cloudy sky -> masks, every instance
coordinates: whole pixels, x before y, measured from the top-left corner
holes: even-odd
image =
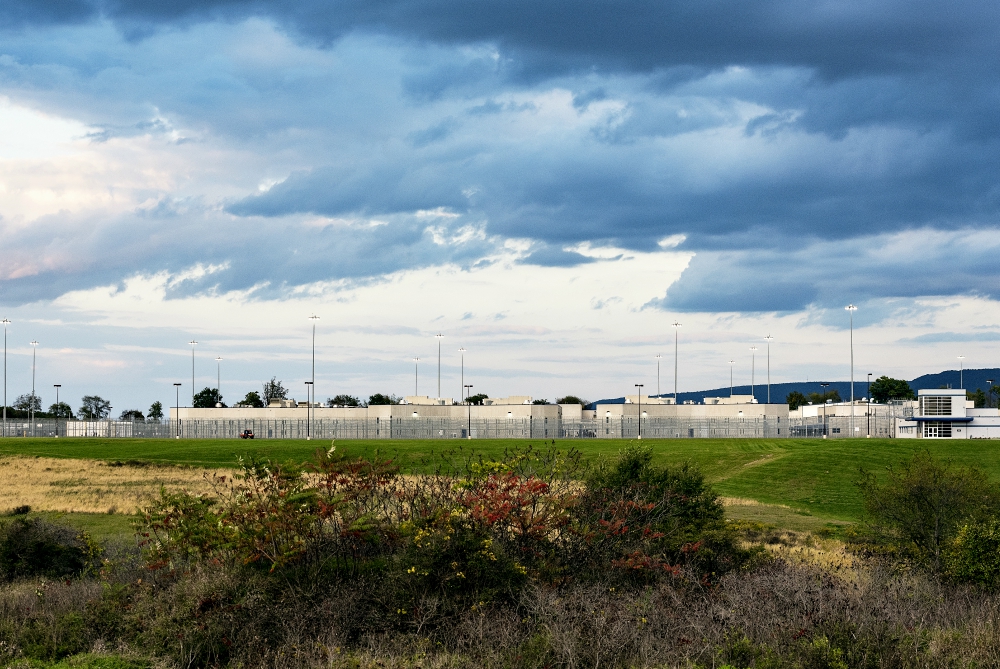
[[[47,406],[55,382],[75,407],[81,394],[101,394],[121,409],[173,401],[173,381],[191,384],[191,339],[196,339],[196,386],[214,385],[220,355],[223,396],[231,402],[276,375],[300,397],[309,374],[311,313],[317,314],[317,399],[343,392],[413,394],[415,356],[421,358],[419,393],[437,395],[437,339],[442,332],[442,395],[460,394],[459,347],[465,347],[466,382],[491,395],[615,397],[641,383],[656,388],[656,354],[662,354],[661,388],[673,390],[673,322],[680,322],[680,390],[728,385],[731,359],[737,383],[750,381],[751,346],[757,345],[757,382],[763,380],[765,335],[772,334],[771,373],[775,382],[849,378],[849,303],[855,303],[855,371],[906,377],[949,368],[997,366],[1000,349],[1000,171],[999,5],[991,1],[735,1],[616,0],[455,2],[451,0],[4,0],[0,7],[0,315],[9,319],[8,397],[31,391],[31,340],[38,340],[37,386]]]

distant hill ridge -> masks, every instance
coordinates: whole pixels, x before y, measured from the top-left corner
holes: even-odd
[[[771,403],[783,403],[788,394],[795,391],[808,395],[814,392],[830,391],[836,389],[844,400],[850,399],[850,381],[830,381],[827,388],[822,388],[819,381],[806,382],[772,383],[770,390]],[[948,370],[934,374],[925,374],[908,382],[915,392],[922,389],[936,389],[943,386],[955,388],[960,388],[960,370]],[[962,375],[966,390],[975,391],[978,387],[987,392],[990,386],[985,380],[993,379],[1000,383],[1000,368],[987,368],[983,369],[965,369]],[[730,395],[730,387],[691,392],[678,392],[678,402],[693,401],[700,403],[707,397],[725,397]],[[859,399],[867,396],[867,374],[855,379],[855,397]],[[755,384],[753,391],[754,397],[761,403],[768,402],[766,380],[764,384]],[[733,393],[737,395],[751,395],[751,385],[738,385],[733,387]],[[593,404],[602,403],[613,404],[624,403],[624,397],[599,400]],[[674,393],[662,393],[661,397],[672,397]],[[872,380],[879,378],[873,375]]]

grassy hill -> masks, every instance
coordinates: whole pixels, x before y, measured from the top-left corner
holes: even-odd
[[[878,471],[909,457],[920,448],[961,465],[975,465],[1000,482],[1000,441],[970,440],[894,440],[862,439],[822,440],[687,439],[681,440],[648,440],[658,463],[674,465],[690,462],[698,466],[721,495],[787,507],[790,511],[832,521],[856,521],[862,509],[854,484],[860,467]],[[290,440],[246,442],[227,440],[26,439],[0,439],[0,454],[112,460],[136,460],[210,467],[232,466],[240,456],[254,455],[285,461],[304,461],[318,448],[329,448],[329,442]],[[395,458],[410,470],[432,466],[442,455],[460,448],[497,457],[513,445],[543,445],[539,440],[477,440],[466,442],[451,440],[402,440],[394,441],[340,441],[336,448],[361,455],[381,454]],[[627,440],[561,440],[556,446],[579,449],[593,463],[614,458]]]

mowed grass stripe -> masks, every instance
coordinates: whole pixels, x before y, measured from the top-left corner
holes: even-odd
[[[934,455],[961,465],[981,467],[992,479],[1000,481],[1000,441],[973,440],[807,439],[679,439],[675,440],[642,440],[653,449],[656,463],[674,466],[689,462],[699,467],[719,494],[781,505],[825,519],[854,521],[860,518],[862,510],[856,486],[860,466],[879,472],[912,456],[915,451],[927,449]],[[233,467],[240,456],[252,456],[300,462],[310,459],[316,450],[330,448],[328,441],[276,440],[245,441],[231,440],[168,440],[79,438],[47,439],[11,438],[0,440],[0,453],[108,460],[138,460],[209,467]],[[445,452],[459,458],[473,452],[495,460],[507,449],[530,444],[536,447],[552,446],[551,440],[396,440],[390,441],[338,440],[337,450],[371,458],[377,451],[384,457],[393,457],[410,472],[434,467]],[[629,440],[555,440],[560,449],[576,448],[592,463],[612,461]]]

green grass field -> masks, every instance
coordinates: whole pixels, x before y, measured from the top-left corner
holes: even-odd
[[[910,457],[915,451],[925,449],[956,464],[979,467],[1000,482],[1000,441],[847,439],[839,440],[793,440],[686,439],[682,440],[643,440],[653,449],[657,463],[673,465],[689,462],[699,467],[720,495],[752,499],[767,504],[787,507],[780,514],[807,516],[819,521],[856,521],[862,512],[855,484],[860,466],[877,471]],[[290,440],[264,440],[251,442],[232,440],[165,440],[80,438],[48,439],[9,438],[0,441],[0,454],[114,460],[131,460],[218,467],[232,466],[238,457],[252,455],[284,461],[304,461],[318,448],[329,448],[329,442]],[[367,456],[379,451],[385,456],[395,458],[406,468],[419,469],[457,447],[495,457],[512,446],[529,444],[542,446],[541,440],[440,440],[346,441],[337,442],[338,450]],[[559,440],[558,448],[578,448],[591,463],[614,459],[627,440]],[[752,506],[739,513],[752,517],[754,513]]]

